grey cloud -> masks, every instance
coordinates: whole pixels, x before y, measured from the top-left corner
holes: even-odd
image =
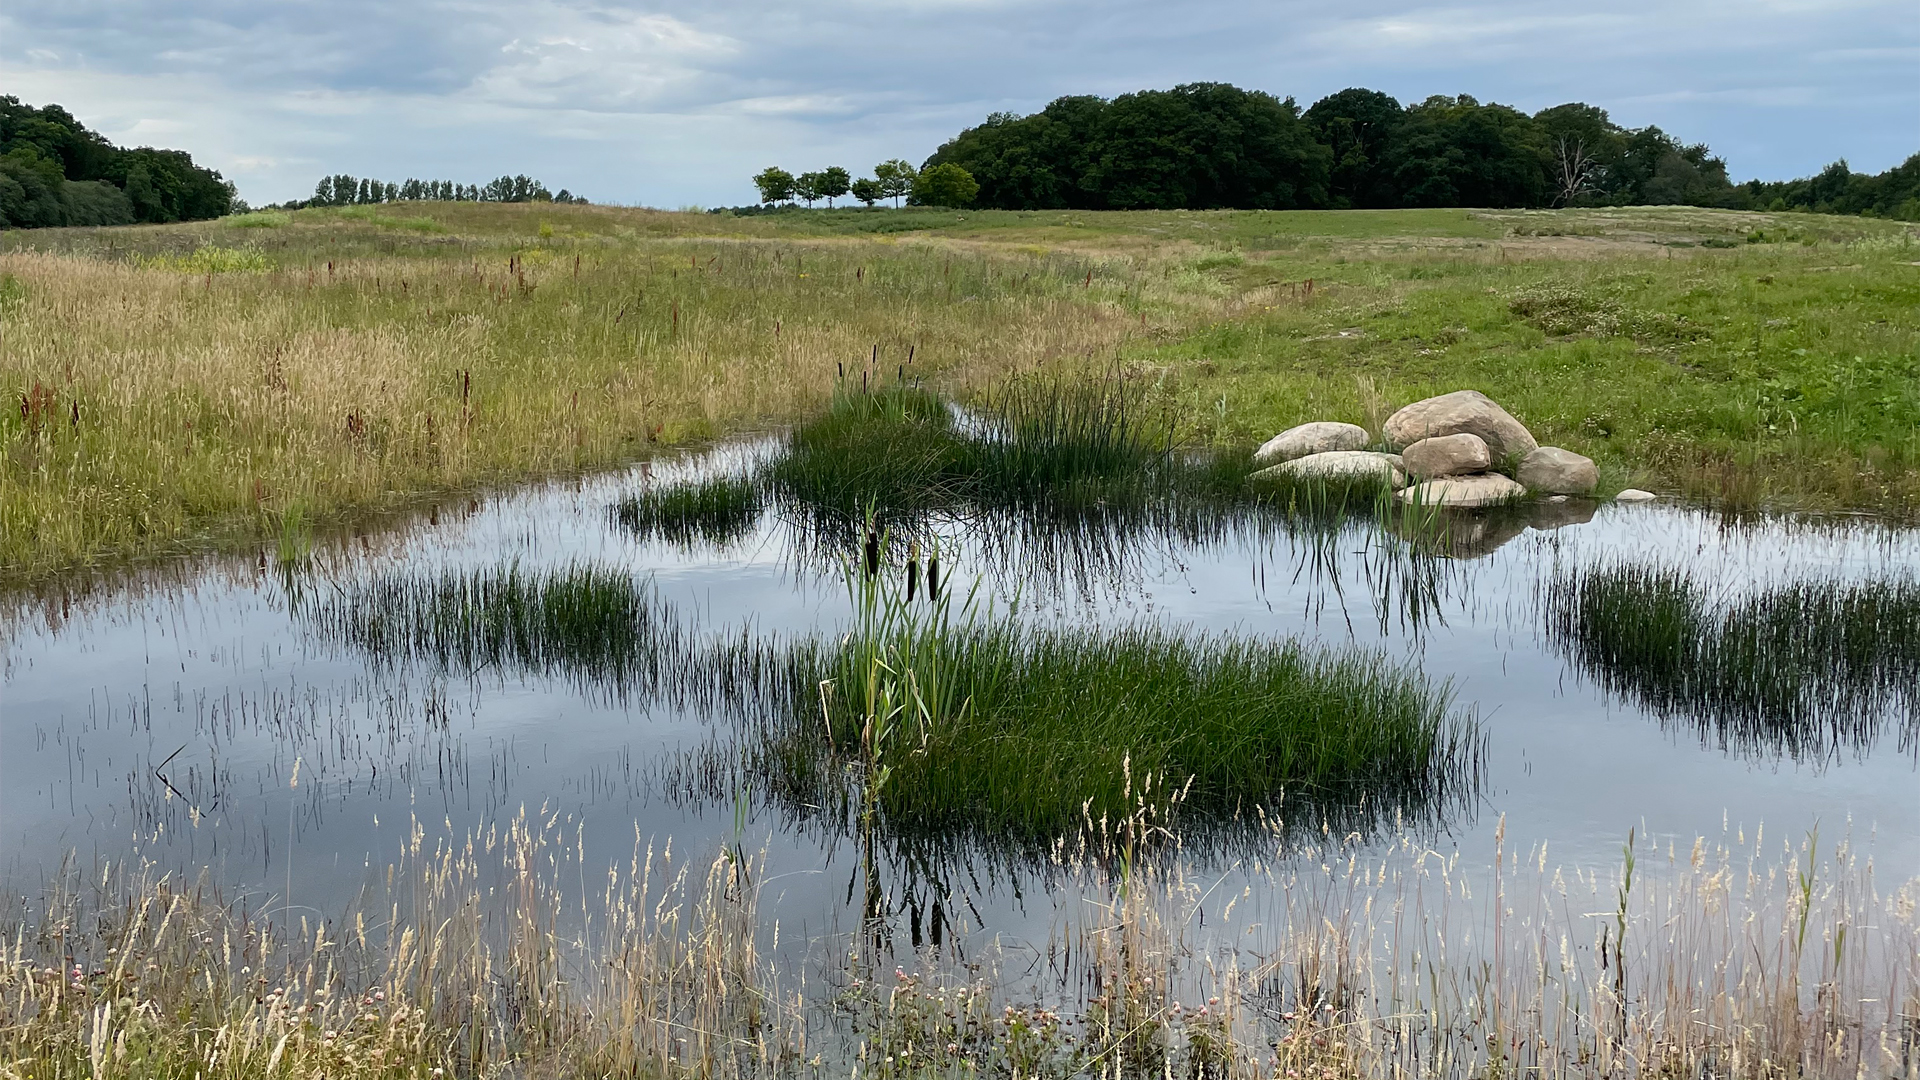
[[[254,200],[301,195],[320,171],[339,169],[384,176],[528,171],[601,197],[669,203],[745,201],[750,171],[777,160],[799,167],[923,156],[949,135],[996,108],[1029,111],[1064,93],[1110,94],[1195,80],[1231,81],[1308,101],[1350,85],[1373,86],[1405,99],[1462,92],[1531,109],[1575,99],[1603,105],[1625,124],[1653,123],[1726,154],[1737,177],[1803,175],[1844,154],[1858,167],[1884,168],[1920,147],[1920,37],[1907,0],[1830,3],[1630,0],[1598,9],[1511,0],[1467,4],[1377,0],[1349,4],[1055,0],[858,1],[814,8],[749,0],[631,2],[571,0],[433,0],[426,2],[237,3],[231,0],[84,0],[18,7],[0,17],[0,76],[9,91],[64,102],[112,133],[161,131],[236,175]]]

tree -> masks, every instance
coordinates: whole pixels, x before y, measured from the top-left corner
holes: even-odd
[[[1385,93],[1361,88],[1350,88],[1323,98],[1306,111],[1304,118],[1315,139],[1330,150],[1329,205],[1338,208],[1380,208],[1400,205],[1385,162],[1406,114],[1398,101]]]
[[[971,174],[961,166],[949,162],[935,165],[921,171],[912,185],[909,200],[912,204],[957,208],[971,204],[981,188]]]
[[[1096,129],[1096,147],[1078,186],[1094,194],[1096,205],[1108,208],[1279,209],[1323,207],[1331,152],[1314,140],[1294,101],[1219,83],[1193,83],[1165,91],[1145,91],[1116,98],[1109,104]]]
[[[805,202],[811,208],[815,200],[825,197],[826,178],[821,172],[804,172],[795,177],[794,196]]]
[[[894,199],[897,208],[900,200],[910,193],[917,172],[909,162],[901,159],[891,159],[874,166],[875,178],[881,189],[881,196]]]
[[[846,195],[850,187],[851,176],[845,168],[835,166],[829,167],[818,174],[821,182],[819,188],[820,194],[828,200],[830,208],[834,198]]]
[[[777,167],[769,167],[754,176],[753,181],[760,194],[760,202],[764,205],[793,201],[796,193],[796,184],[795,177],[785,170]]]
[[[1402,205],[1430,207],[1520,207],[1545,205],[1550,198],[1549,152],[1542,129],[1530,116],[1498,104],[1482,105],[1470,95],[1435,96],[1406,110],[1406,120],[1390,151],[1388,165]]]
[[[868,207],[872,207],[880,198],[885,197],[886,193],[881,182],[872,178],[863,178],[852,181],[849,189],[852,195]]]

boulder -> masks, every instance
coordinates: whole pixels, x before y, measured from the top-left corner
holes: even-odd
[[[1590,522],[1596,514],[1598,503],[1593,499],[1572,498],[1562,495],[1553,495],[1532,503],[1527,507],[1526,520],[1528,527],[1541,531],[1550,531],[1560,528]]]
[[[1588,495],[1598,486],[1598,472],[1591,459],[1558,447],[1542,446],[1527,454],[1520,463],[1515,474],[1517,480],[1529,490],[1551,494]]]
[[[1319,478],[1331,480],[1359,480],[1376,479],[1397,489],[1405,485],[1406,477],[1395,455],[1363,451],[1331,451],[1301,457],[1254,473],[1253,480]]]
[[[1522,456],[1537,448],[1538,443],[1522,424],[1496,403],[1477,391],[1463,390],[1423,400],[1404,407],[1388,418],[1382,430],[1385,440],[1394,447],[1405,447],[1427,438],[1463,433],[1475,434],[1486,442],[1496,462]]]
[[[1464,432],[1419,440],[1406,447],[1402,454],[1408,474],[1426,479],[1485,472],[1492,463],[1491,451],[1487,443],[1478,435]]]
[[[1255,466],[1266,467],[1324,452],[1361,450],[1372,440],[1365,428],[1350,423],[1321,421],[1302,424],[1286,430],[1264,443],[1253,455]]]
[[[1403,502],[1432,506],[1471,508],[1514,502],[1526,494],[1526,490],[1521,484],[1496,473],[1429,480],[1402,490],[1398,497]]]
[[[1644,490],[1631,488],[1623,490],[1616,494],[1615,501],[1633,503],[1651,501],[1659,498],[1656,494]]]

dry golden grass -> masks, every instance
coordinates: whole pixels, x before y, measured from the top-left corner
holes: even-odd
[[[449,491],[602,467],[724,431],[789,419],[826,399],[838,375],[893,379],[901,369],[960,386],[1052,360],[1110,354],[1128,335],[1192,323],[1217,302],[1082,260],[870,240],[480,238],[455,242],[434,237],[390,254],[328,255],[328,230],[307,230],[263,272],[191,272],[193,258],[114,259],[23,251],[0,254],[0,271],[25,292],[0,315],[0,384],[19,388],[18,414],[0,421],[0,576],[24,579],[70,567],[273,535]],[[161,231],[141,239],[163,252],[179,238]]]
[[[292,1078],[877,1076],[894,1080],[969,1080],[978,1076],[1252,1080],[1526,1076],[1791,1078],[1920,1076],[1920,880],[1879,883],[1869,860],[1847,848],[1737,834],[1681,844],[1632,843],[1633,859],[1612,867],[1556,865],[1543,850],[1495,853],[1491,866],[1429,851],[1413,839],[1375,855],[1299,852],[1247,868],[1237,894],[1177,860],[1123,856],[1124,842],[1060,857],[1057,932],[1040,970],[1030,948],[894,950],[867,930],[794,943],[760,913],[761,865],[736,850],[695,863],[641,846],[614,866],[587,866],[573,820],[524,814],[499,828],[430,841],[419,828],[396,864],[372,871],[360,901],[324,923],[287,919],[285,897],[252,911],[203,887],[148,875],[66,871],[33,903],[0,911],[0,1079]]]

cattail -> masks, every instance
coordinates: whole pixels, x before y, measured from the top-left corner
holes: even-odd
[[[867,534],[864,547],[866,573],[870,577],[876,576],[879,572],[880,560],[880,549],[877,535],[871,528]]]
[[[929,602],[935,602],[939,599],[940,577],[940,568],[937,545],[930,554],[927,564],[927,585]]]
[[[918,589],[920,568],[919,559],[919,548],[917,542],[911,545],[907,569],[907,583],[906,599],[909,604],[914,600]]]

